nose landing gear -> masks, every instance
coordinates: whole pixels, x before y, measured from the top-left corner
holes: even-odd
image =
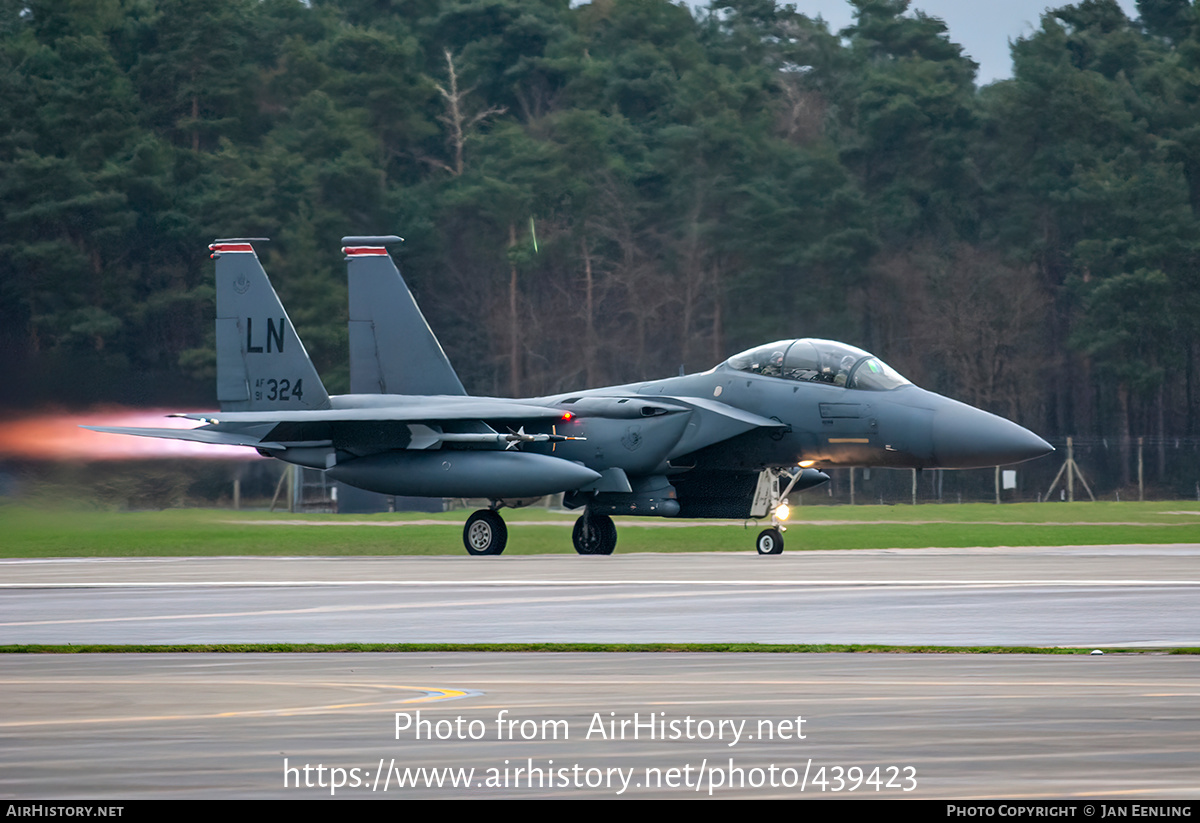
[[[765,470],[771,475],[768,482],[760,481],[759,506],[763,498],[767,497],[767,509],[765,513],[761,508],[755,513],[758,517],[770,512],[771,527],[760,532],[756,541],[756,552],[761,555],[776,555],[782,553],[784,545],[783,535],[790,512],[787,500],[788,496],[799,483],[802,490],[828,481],[828,475],[811,468],[792,470],[777,468]],[[781,491],[780,487],[785,478],[788,482]]]
[[[784,544],[782,533],[782,527],[774,527],[764,530],[759,534],[756,543],[756,547],[758,555],[774,555],[782,553]]]

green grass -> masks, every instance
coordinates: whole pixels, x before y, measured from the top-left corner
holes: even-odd
[[[192,509],[137,512],[94,510],[64,505],[0,504],[0,557],[258,556],[464,555],[460,531],[468,511],[433,514],[357,515],[340,516]],[[785,537],[787,551],[898,548],[1149,543],[1200,543],[1200,503],[1175,501],[1147,503],[956,504],[907,506],[800,506],[793,509],[793,522]],[[637,523],[670,523],[663,519],[620,519],[617,552],[750,551],[761,524],[733,525],[696,521],[698,528],[642,527]],[[538,509],[504,510],[508,522],[532,521],[532,525],[511,525],[506,554],[572,554],[569,527],[575,516]],[[446,525],[410,525],[391,527],[368,525],[305,526],[249,524],[257,520],[345,523],[349,520],[379,523],[432,519]],[[832,525],[821,521],[850,521]]]

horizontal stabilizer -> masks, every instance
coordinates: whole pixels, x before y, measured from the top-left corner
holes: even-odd
[[[82,426],[81,428],[97,432],[190,441],[212,444],[242,446],[270,449],[284,449],[284,444],[263,441],[258,437],[241,433],[216,431],[203,427],[192,429],[151,428],[147,427],[114,427]]]

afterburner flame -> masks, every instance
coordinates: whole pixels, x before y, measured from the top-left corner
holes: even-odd
[[[74,413],[46,412],[0,422],[0,457],[58,461],[63,460],[134,460],[183,457],[192,458],[246,459],[257,456],[255,450],[243,447],[214,445],[184,441],[93,432],[78,427],[85,425],[190,429],[196,427],[196,421],[165,416],[175,410],[117,409],[107,407],[90,412]]]

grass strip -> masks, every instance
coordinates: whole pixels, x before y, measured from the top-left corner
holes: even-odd
[[[279,644],[166,644],[162,645],[116,644],[45,645],[41,644],[0,645],[0,654],[226,653],[239,654],[478,652],[489,653],[747,653],[802,654],[859,653],[876,654],[1035,654],[1088,655],[1097,647],[1106,654],[1151,654],[1200,655],[1199,647],[1154,648],[1112,647],[963,646],[834,644],[678,643],[357,643],[323,644],[283,643]]]
[[[465,556],[459,532],[467,513],[352,516],[290,515],[212,510],[171,510],[156,512],[117,512],[0,504],[0,557],[327,556]],[[1049,504],[802,507],[785,538],[787,551],[952,547],[1200,543],[1200,506],[1176,501],[1152,503]],[[653,527],[621,518],[617,553],[670,552],[753,551],[754,536],[761,527],[702,523],[700,527],[674,528],[671,520],[653,519]],[[571,516],[529,509],[503,512],[510,524],[507,554],[574,554],[570,541]],[[337,527],[292,524],[339,522]],[[265,519],[282,525],[256,525]]]

